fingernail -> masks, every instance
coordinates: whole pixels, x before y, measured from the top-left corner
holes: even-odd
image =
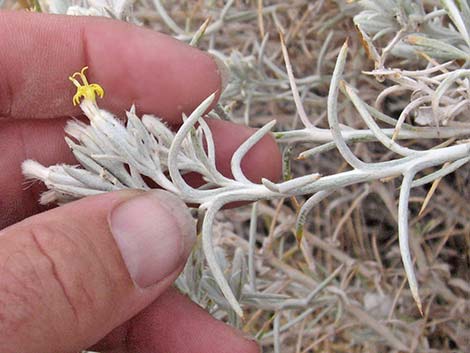
[[[220,58],[213,54],[209,53],[209,54],[212,58],[216,64],[221,81],[221,91],[222,93],[228,84],[230,79],[230,70]]]
[[[195,224],[186,205],[174,195],[168,192],[160,190],[155,190],[138,196],[119,204],[110,214],[110,228],[132,279],[140,288],[145,288],[157,283],[177,269],[186,259],[195,241]]]

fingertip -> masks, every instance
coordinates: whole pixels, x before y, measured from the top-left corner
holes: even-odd
[[[153,190],[133,198],[122,203],[111,212],[109,219],[110,229],[130,274],[135,283],[141,288],[147,288],[160,282],[184,264],[196,239],[196,227],[189,210],[184,203],[173,194],[162,190]]]
[[[192,352],[217,353],[259,353],[260,349],[257,342],[232,327],[217,320],[174,288],[170,288],[164,293],[151,305],[145,309],[124,326],[120,327],[115,330],[93,347],[93,349],[108,352],[162,352],[169,353]]]
[[[221,87],[220,92],[218,92],[219,96],[224,90],[228,84],[230,79],[230,74],[231,76],[230,70],[224,62],[217,56],[210,53],[209,54],[210,56],[213,60],[214,61],[218,71],[219,79],[220,77],[220,82],[219,86]]]

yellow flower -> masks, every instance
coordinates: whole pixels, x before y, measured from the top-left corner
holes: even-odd
[[[69,78],[77,88],[77,92],[73,97],[73,102],[74,106],[80,104],[80,100],[82,97],[96,103],[96,95],[103,99],[104,94],[104,90],[100,85],[96,84],[89,84],[87,79],[85,75],[85,71],[89,68],[86,65],[80,72],[76,72],[71,76]],[[83,85],[74,77],[78,75],[82,79]]]

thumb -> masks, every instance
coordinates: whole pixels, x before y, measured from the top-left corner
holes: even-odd
[[[126,321],[152,302],[171,285],[182,268],[195,239],[195,225],[184,203],[168,192],[158,190],[145,193],[137,191],[123,191],[86,198],[29,218],[0,232],[0,333],[0,353],[57,352],[79,351],[94,344],[113,329]]]

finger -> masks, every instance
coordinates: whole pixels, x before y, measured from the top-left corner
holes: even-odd
[[[0,120],[0,169],[0,183],[1,187],[0,210],[0,229],[41,211],[46,208],[39,206],[38,197],[45,189],[44,184],[37,182],[26,182],[21,170],[21,163],[31,155],[31,159],[36,159],[45,165],[53,165],[58,163],[77,164],[64,139],[64,127],[67,119],[59,119],[49,120],[45,119],[33,122],[25,120],[14,121]]]
[[[85,66],[90,66],[87,75],[90,82],[100,84],[105,90],[105,97],[99,105],[116,113],[129,108],[134,102],[140,111],[153,113],[172,123],[180,122],[182,112],[189,113],[202,101],[213,92],[220,92],[222,85],[222,71],[211,56],[163,34],[122,22],[96,17],[79,17],[0,11],[0,117],[25,118],[48,118],[79,114],[79,109],[71,105],[75,89],[67,77]]]
[[[156,299],[176,278],[183,265],[195,239],[195,225],[188,210],[181,201],[167,192],[159,190],[147,193],[126,191],[87,198],[32,217],[0,232],[0,333],[0,352],[5,353],[65,352],[80,351],[94,344],[114,329],[128,320]]]
[[[102,352],[125,353],[178,353],[182,352],[191,353],[259,353],[260,349],[256,342],[243,336],[241,332],[215,319],[190,300],[172,288],[163,293],[157,300],[124,325],[116,329],[91,349]]]
[[[24,184],[24,178],[21,173],[21,163],[27,159],[36,160],[45,165],[52,165],[58,163],[76,164],[63,138],[65,119],[31,121],[24,120],[16,121],[0,121],[0,171],[0,185],[2,185],[2,198],[0,198],[0,229],[6,226],[42,210],[38,206],[39,193],[45,190],[41,183],[35,183],[31,188]],[[268,135],[255,145],[242,161],[242,169],[250,180],[258,183],[262,177],[277,181],[281,172],[281,157],[277,146],[273,138]],[[220,120],[207,120],[212,132],[215,145],[217,167],[225,176],[230,176],[230,158],[239,145],[247,139],[255,130]]]

